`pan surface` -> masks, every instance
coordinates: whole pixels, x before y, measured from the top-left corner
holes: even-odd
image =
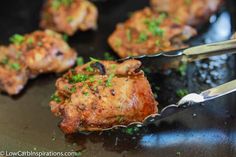
[[[72,135],[64,135],[57,126],[60,120],[52,115],[48,105],[51,95],[55,89],[54,85],[55,81],[58,76],[53,74],[43,75],[29,82],[22,94],[15,97],[10,97],[5,94],[0,94],[0,151],[69,151],[78,151],[81,156],[89,156],[108,157],[125,156],[134,157],[158,156],[173,157],[177,156],[186,157],[192,156],[203,157],[236,157],[236,94],[231,94],[222,98],[188,108],[161,120],[155,121],[148,126],[139,128],[117,129],[100,133],[79,133]],[[235,78],[235,56],[219,56],[189,64],[186,75],[181,75],[179,71],[165,71],[164,73],[156,72],[154,66],[150,69],[143,67],[160,103],[159,109],[176,102],[180,97],[178,90],[187,90],[190,92],[197,92],[226,82]],[[102,1],[95,1],[100,13],[99,22],[97,31],[79,32],[74,36],[69,38],[70,45],[78,51],[79,55],[83,57],[87,60],[91,56],[97,58],[104,58],[104,52],[109,52],[116,57],[111,50],[106,42],[109,35],[114,29],[116,24],[125,20],[131,12],[148,5],[148,1],[140,0],[123,0],[106,0]],[[32,1],[24,0],[2,0],[0,7],[0,40],[1,44],[7,44],[9,37],[15,33],[25,34],[38,29],[39,15],[43,2],[42,0],[36,0]],[[220,13],[212,17],[209,24],[204,27],[196,38],[188,42],[193,45],[228,39],[236,27],[236,2],[233,0],[228,0]]]

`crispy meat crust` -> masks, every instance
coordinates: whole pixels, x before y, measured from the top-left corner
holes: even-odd
[[[215,13],[223,3],[223,0],[178,0],[173,2],[173,0],[150,0],[151,5],[153,9],[154,10],[158,12],[165,12],[169,14],[171,16],[179,21],[179,23],[186,24],[197,27],[200,25],[204,24],[209,19],[211,15]]]
[[[19,93],[27,82],[28,78],[32,78],[40,74],[45,73],[53,72],[57,73],[62,72],[73,66],[75,62],[77,55],[75,51],[68,46],[68,45],[59,34],[49,30],[43,31],[36,31],[21,37],[20,39],[20,43],[13,43],[7,47],[0,47],[0,91],[6,92],[10,95],[15,95]]]
[[[42,28],[51,29],[56,31],[65,33],[69,35],[73,35],[77,30],[85,31],[91,29],[95,29],[97,28],[97,24],[98,12],[96,6],[92,3],[87,0],[73,0],[71,3],[67,4],[63,4],[63,3],[58,6],[54,4],[56,0],[47,0],[45,4],[44,5],[43,10],[41,16],[41,20],[40,25]]]
[[[19,57],[20,54],[12,47],[9,48],[1,46],[0,49],[0,91],[4,91],[11,95],[17,94],[22,90],[28,79],[29,74],[29,70],[27,68],[25,64]]]
[[[116,29],[111,35],[108,40],[109,43],[113,50],[121,57],[134,56],[146,54],[151,54],[156,53],[162,51],[166,51],[180,48],[184,46],[183,42],[196,34],[196,30],[189,26],[185,25],[181,25],[176,22],[165,14],[161,14],[154,12],[149,8],[145,8],[145,9],[134,12],[132,16],[125,22],[117,25]]]
[[[133,122],[142,122],[144,118],[151,114],[157,113],[157,103],[154,98],[150,85],[142,71],[139,70],[141,63],[136,60],[129,60],[122,63],[118,63],[113,61],[108,61],[90,62],[85,65],[76,67],[75,70],[70,71],[61,78],[57,79],[56,86],[57,90],[56,93],[57,99],[50,102],[51,110],[56,116],[60,116],[64,120],[59,124],[62,131],[67,134],[79,131],[96,131],[109,128],[115,125],[126,125]],[[88,76],[88,78],[80,82],[72,83],[70,79],[79,74]],[[93,72],[89,67],[93,67]]]
[[[64,41],[61,35],[50,30],[46,30],[44,31],[36,31],[30,34],[25,35],[25,40],[19,45],[18,49],[22,52],[23,52],[23,56],[25,59],[26,64],[30,70],[33,75],[37,75],[43,73],[55,72],[58,73],[62,72],[71,67],[74,65],[77,55],[75,51],[76,50],[71,49],[68,44]],[[31,41],[32,39],[32,42],[28,42]]]

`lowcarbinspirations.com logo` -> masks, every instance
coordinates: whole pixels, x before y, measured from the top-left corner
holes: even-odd
[[[48,151],[50,152],[42,151],[14,151],[16,152],[12,151],[0,151],[0,157],[72,157],[81,156],[76,152],[60,152]]]

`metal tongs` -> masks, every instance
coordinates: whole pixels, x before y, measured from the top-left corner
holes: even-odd
[[[218,42],[210,44],[206,44],[192,47],[183,49],[170,51],[166,52],[160,52],[155,54],[136,56],[134,56],[121,59],[118,61],[122,61],[130,59],[137,59],[143,62],[144,64],[145,60],[148,64],[146,66],[151,65],[153,66],[153,63],[159,66],[155,66],[155,68],[162,68],[167,66],[168,68],[173,62],[177,62],[181,61],[185,62],[187,61],[189,62],[203,59],[208,58],[212,56],[214,56],[226,54],[231,54],[236,53],[236,39],[230,39],[232,40],[227,40],[222,42]]]
[[[156,121],[164,118],[183,110],[183,108],[187,108],[196,104],[202,103],[219,97],[232,93],[236,91],[236,80],[234,80],[229,82],[213,88],[207,90],[200,93],[201,94],[193,93],[189,94],[185,96],[179,101],[175,104],[169,105],[162,109],[159,113],[150,115],[149,116],[145,118],[143,122],[135,122],[131,123],[127,126],[123,125],[118,125],[114,126],[111,128],[103,129],[105,130],[109,130],[115,128],[124,128],[136,126],[137,127],[145,126],[146,125],[151,124]]]

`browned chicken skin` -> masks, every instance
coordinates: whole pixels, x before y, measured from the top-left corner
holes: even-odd
[[[193,26],[198,26],[204,23],[208,20],[210,16],[216,12],[222,4],[223,0],[177,0],[173,2],[173,0],[150,0],[151,5],[153,9],[154,10],[158,12],[165,12],[167,13],[178,21],[179,23],[186,24]]]
[[[181,25],[176,22],[171,18],[170,18],[165,14],[154,13],[150,8],[145,8],[145,9],[134,12],[132,16],[125,23],[119,24],[113,34],[109,37],[108,41],[110,45],[113,49],[120,57],[135,56],[145,54],[151,54],[156,53],[160,51],[166,51],[170,50],[177,49],[184,46],[183,42],[196,34],[196,30],[191,27],[186,25]]]
[[[98,12],[97,9],[94,4],[90,2],[87,0],[47,0],[43,8],[40,26],[43,28],[51,29],[56,31],[65,33],[69,35],[73,35],[77,30],[85,31],[91,29],[96,29],[97,25]]]
[[[76,52],[72,49],[68,45],[59,34],[49,30],[43,31],[36,31],[30,34],[24,35],[26,36],[16,35],[11,38],[12,43],[7,47],[0,47],[0,90],[6,92],[10,95],[14,95],[19,93],[22,90],[28,79],[36,76],[43,73],[55,72],[56,73],[62,72],[74,65],[77,56]]]
[[[52,97],[52,101],[50,102],[51,110],[55,115],[64,118],[60,124],[62,131],[67,134],[79,131],[95,131],[109,128],[115,125],[126,125],[135,122],[141,122],[149,115],[157,113],[157,103],[155,100],[148,81],[140,69],[141,63],[136,60],[129,60],[122,63],[118,63],[113,61],[92,61],[82,66],[79,66],[65,74],[63,77],[58,79],[56,83],[57,91]]]
[[[69,47],[69,46],[63,39],[61,35],[50,30],[46,30],[44,31],[36,31],[30,34],[28,34],[24,36],[24,40],[18,47],[18,48],[22,53],[23,51],[23,56],[26,64],[30,70],[32,74],[36,74],[54,72],[59,73],[64,71],[73,66],[75,62],[77,55],[75,51]]]
[[[12,48],[2,47],[4,46],[0,47],[0,91],[5,91],[11,95],[17,94],[22,90],[28,79],[29,71],[26,66],[24,62],[18,57],[20,57],[16,50]]]

